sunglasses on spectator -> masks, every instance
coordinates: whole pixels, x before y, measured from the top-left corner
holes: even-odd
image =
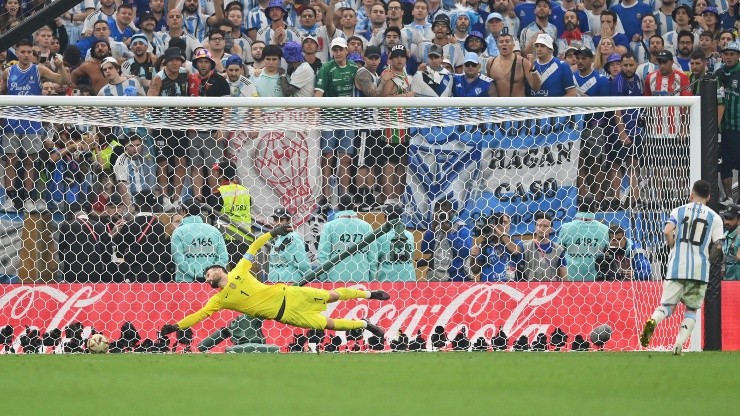
[[[471,62],[468,62],[464,63],[464,66],[467,67],[474,67],[478,65],[478,64]]]

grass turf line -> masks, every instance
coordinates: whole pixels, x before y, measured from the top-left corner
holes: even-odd
[[[165,415],[216,415],[221,414],[288,415],[338,414],[363,415],[452,415],[527,414],[569,415],[578,414],[619,415],[728,415],[737,412],[737,393],[740,389],[740,353],[688,353],[681,358],[665,353],[594,353],[467,353],[215,355],[200,354],[184,355],[42,355],[0,356],[0,389],[4,397],[4,414],[48,414]]]

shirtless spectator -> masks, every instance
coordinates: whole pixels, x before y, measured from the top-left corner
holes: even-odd
[[[490,77],[494,79],[497,90],[500,97],[521,97],[525,96],[525,85],[528,84],[534,90],[538,90],[541,85],[541,80],[539,75],[536,71],[532,71],[533,65],[531,61],[515,54],[513,50],[515,41],[511,34],[507,33],[502,33],[498,38],[498,44],[499,56],[493,58],[488,61],[488,73]]]
[[[111,56],[110,46],[106,40],[98,40],[93,43],[91,50],[91,59],[84,62],[71,73],[71,82],[76,85],[81,78],[85,77],[89,78],[94,95],[97,95],[100,89],[107,84],[107,82],[100,69],[100,65],[105,58]]]

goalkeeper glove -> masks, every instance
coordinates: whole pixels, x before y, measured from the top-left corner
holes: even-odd
[[[168,335],[181,329],[175,324],[165,324],[160,331],[162,335]]]
[[[271,237],[276,238],[274,237],[282,236],[286,235],[293,231],[292,226],[283,224],[282,225],[278,225],[273,228],[270,232]]]

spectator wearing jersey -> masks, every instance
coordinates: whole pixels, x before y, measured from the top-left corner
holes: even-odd
[[[534,42],[536,58],[532,72],[538,72],[541,82],[540,88],[536,90],[532,89],[531,94],[533,96],[551,97],[568,96],[576,96],[576,91],[572,73],[569,66],[564,62],[553,56],[553,40],[551,36],[545,33],[539,34]]]
[[[143,96],[145,93],[141,85],[136,77],[123,77],[121,67],[115,58],[107,57],[101,63],[100,68],[107,82],[108,83],[99,90],[98,95],[103,96]]]
[[[316,75],[323,64],[322,60],[317,57],[317,52],[319,47],[317,38],[313,36],[305,36],[301,43],[304,59],[311,67]]]
[[[653,8],[647,4],[637,0],[623,0],[619,3],[611,7],[611,11],[617,15],[623,26],[625,35],[628,41],[632,39],[634,35],[640,33],[640,17],[646,15],[653,15]],[[602,22],[602,30],[603,28],[603,20]],[[616,18],[614,22],[616,25]]]
[[[428,52],[433,45],[437,45],[443,49],[444,57],[449,59],[453,68],[453,73],[462,73],[464,54],[463,49],[459,43],[450,41],[451,28],[450,23],[450,18],[445,14],[438,14],[435,18],[432,24],[432,29],[434,36],[431,41],[420,44],[417,50],[417,54],[419,62],[424,62],[428,56]]]
[[[464,46],[464,50],[467,52],[471,52],[476,53],[479,57],[480,68],[482,72],[482,74],[486,75],[486,70],[488,67],[488,57],[485,53],[487,46],[486,42],[481,32],[475,31],[471,31],[465,41]]]
[[[436,45],[432,45],[427,54],[427,63],[424,71],[417,71],[412,81],[412,89],[417,96],[440,97],[447,97],[452,96],[453,75],[441,65],[444,57],[442,47]]]
[[[250,77],[260,97],[282,97],[283,94],[278,83],[280,76],[280,61],[282,57],[282,49],[276,45],[267,45],[262,52],[262,57],[264,66],[257,76]]]
[[[278,84],[284,96],[289,97],[312,97],[314,92],[315,76],[313,69],[304,59],[301,51],[302,47],[300,43],[296,42],[287,42],[283,48],[283,56],[288,65],[287,73],[281,74]]]
[[[673,18],[673,12],[677,4],[677,0],[661,0],[659,9],[654,13],[655,18],[657,26],[658,33],[667,33],[674,30],[676,24]]]
[[[638,63],[643,63],[650,60],[650,56],[649,39],[658,33],[657,29],[658,29],[655,16],[651,15],[642,16],[641,23],[641,32],[635,35],[633,39],[630,43],[630,51],[638,61]]]
[[[133,203],[137,194],[150,189],[150,182],[147,177],[148,168],[145,164],[144,153],[142,138],[133,134],[130,138],[122,137],[118,142],[120,145],[113,148],[111,153],[110,160],[115,180],[117,193],[122,196],[122,201],[128,210],[133,212]]]
[[[686,31],[680,31],[677,36],[677,45],[676,50],[677,52],[675,60],[684,72],[689,73],[690,71],[690,65],[691,55],[694,49],[694,36],[692,32]]]
[[[694,19],[693,12],[690,7],[684,4],[681,4],[674,9],[672,15],[674,22],[676,23],[672,31],[661,33],[665,42],[665,49],[675,53],[678,45],[678,34],[683,31],[687,31],[693,33],[692,23]]]
[[[259,76],[264,67],[264,58],[263,54],[266,44],[262,41],[254,41],[250,47],[252,62],[247,64],[245,75],[249,78],[255,77]]]
[[[328,5],[322,1],[313,3],[313,5],[304,7],[300,12],[299,23],[295,28],[301,37],[309,36],[313,36],[317,38],[319,47],[317,51],[317,56],[323,62],[329,61],[329,45],[332,39],[336,37],[344,37],[343,31],[337,31],[334,22],[334,9],[339,0],[331,0]],[[324,14],[323,22],[317,19],[317,12],[316,8],[323,10]]]
[[[480,73],[480,64],[478,55],[474,52],[468,52],[465,56],[463,74],[458,75],[454,75],[452,91],[454,97],[495,97],[499,95],[494,80]]]
[[[707,72],[708,71],[712,73],[721,66],[721,56],[717,44],[716,34],[712,32],[705,32],[700,33],[699,40],[698,51],[702,52],[706,59]]]
[[[333,175],[335,154],[338,161],[336,174],[338,179],[340,195],[347,191],[351,182],[349,170],[355,149],[353,143],[355,134],[354,130],[337,130],[333,131],[323,131],[320,146],[322,154],[321,164],[323,177],[322,188],[322,202],[327,203],[331,195],[330,177]],[[359,68],[355,63],[347,60],[348,53],[346,40],[342,38],[334,38],[331,44],[331,50],[333,54],[333,60],[323,64],[317,75],[314,97],[352,97],[354,93],[354,77]]]
[[[720,16],[720,26],[722,30],[734,30],[737,26],[737,22],[740,21],[738,18],[740,15],[740,8],[739,4],[737,0],[730,0],[727,8]]]
[[[174,211],[179,205],[179,199],[183,189],[183,183],[186,173],[186,156],[190,143],[185,131],[168,128],[168,129],[155,129],[152,134],[155,139],[155,145],[158,150],[157,162],[158,166],[158,183],[163,193],[163,206],[165,211]],[[182,51],[174,46],[166,50],[162,57],[163,68],[153,76],[147,96],[153,96],[188,97],[188,72],[183,66],[185,61]],[[172,127],[176,127],[184,115],[167,110],[161,113]],[[170,176],[169,171],[170,165],[174,170],[174,175]],[[172,181],[173,188],[170,192],[170,177]]]
[[[519,15],[514,11],[514,2],[507,0],[494,0],[488,4],[490,13],[486,21],[490,23],[491,16],[494,12],[500,14],[507,31],[516,39],[520,32],[520,27],[525,24],[521,22]],[[491,28],[490,24],[487,24],[488,31],[491,32]],[[532,22],[530,20],[527,24]]]
[[[154,55],[155,56],[162,53],[166,48],[158,34],[162,32],[155,32],[156,26],[156,19],[152,13],[146,13],[141,16],[138,25],[141,31],[134,35],[139,37],[140,41],[145,41],[146,52]],[[133,35],[129,44],[129,49],[133,52]]]
[[[131,38],[135,32],[135,28],[132,27],[134,16],[133,8],[130,4],[124,3],[117,7],[118,8],[114,17],[113,16],[108,18],[108,22],[111,33],[111,37],[116,41],[128,44]]]
[[[130,282],[168,282],[172,280],[170,247],[170,240],[165,231],[164,226],[153,212],[154,207],[157,203],[156,197],[149,191],[144,191],[137,194],[135,198],[136,213],[133,219],[120,226],[116,226],[113,232],[113,243],[117,248],[119,254],[123,256],[124,262],[120,265],[124,280]]]
[[[358,132],[355,142],[356,153],[355,164],[357,168],[354,184],[357,190],[356,199],[358,211],[368,211],[376,205],[376,197],[374,193],[377,179],[380,175],[382,166],[377,162],[383,151],[377,142],[383,132],[364,129]],[[376,46],[368,46],[364,54],[365,65],[358,69],[354,77],[355,97],[380,97],[383,93],[380,76],[378,72],[381,56],[381,49]],[[372,110],[357,110],[369,113]],[[413,81],[411,86],[417,86]]]
[[[580,10],[575,0],[562,0],[559,5],[553,7],[549,20],[557,29],[558,38],[561,38],[564,33],[569,30],[566,26],[569,21],[577,23],[576,24],[575,28],[570,30],[578,29],[578,33],[585,34],[591,32],[588,17],[584,10]],[[575,15],[566,19],[566,16],[569,12]]]
[[[287,41],[299,41],[301,37],[300,33],[293,27],[285,23],[288,16],[288,11],[284,5],[282,0],[270,0],[269,5],[264,12],[269,19],[269,25],[257,31],[256,40],[264,41],[266,45],[276,45],[282,47]]]
[[[689,65],[690,70],[688,74],[691,87],[691,91],[693,95],[700,96],[701,94],[701,83],[698,81],[713,72],[708,69],[708,61],[702,50],[697,50],[691,53]]]
[[[558,243],[552,241],[551,238],[554,233],[552,226],[552,216],[544,212],[538,212],[534,214],[535,228],[531,239],[522,242],[524,279],[527,281],[546,282],[554,282],[564,280],[567,274],[567,270],[563,262],[563,247]]]
[[[387,24],[381,27],[384,30],[378,30],[370,40],[369,44],[377,46],[382,46],[384,42],[387,28],[394,27],[398,29],[400,39],[398,43],[403,44],[408,50],[413,52],[416,46],[420,44],[423,40],[422,34],[412,27],[403,23],[403,2],[400,0],[389,0],[387,4]],[[386,52],[390,49],[389,47]]]
[[[338,210],[331,221],[327,222],[322,229],[319,240],[318,255],[319,263],[324,263],[337,254],[360,242],[369,234],[373,232],[372,226],[356,215],[351,195],[345,194],[339,198]],[[336,264],[326,273],[324,281],[331,282],[367,282],[376,276],[378,264],[377,242],[372,242],[367,249],[358,252]]]
[[[65,215],[65,221],[59,224],[58,237],[58,252],[60,258],[57,281],[73,283],[97,283],[105,280],[105,265],[110,263],[110,256],[106,254],[105,246],[110,243],[110,238],[103,223],[89,219],[89,209],[84,209],[75,203]]]
[[[121,65],[121,75],[128,77],[136,77],[144,90],[147,91],[151,82],[151,80],[155,72],[156,54],[148,52],[149,46],[149,41],[144,34],[136,34],[131,37],[130,48],[134,56],[125,61]]]
[[[223,73],[225,69],[224,65],[227,59],[232,55],[226,52],[226,48],[227,34],[219,29],[213,29],[208,35],[208,41],[205,47],[207,51],[211,54],[211,58],[215,66],[214,69],[216,73]]]
[[[649,158],[651,166],[646,167],[653,170],[658,202],[665,205],[675,205],[679,201],[669,201],[666,183],[666,177],[674,176],[676,171],[682,171],[689,168],[685,165],[679,165],[680,158],[675,154],[677,148],[688,145],[688,124],[681,122],[682,114],[686,109],[672,107],[666,108],[646,108],[646,151],[659,157]],[[683,72],[674,68],[673,54],[666,49],[657,54],[658,65],[659,69],[649,74],[645,80],[643,94],[647,96],[673,96],[678,95],[687,96],[691,95],[688,76]]]
[[[220,19],[224,18],[223,11],[224,13],[223,0],[213,0],[207,3],[212,5],[212,10],[204,10],[202,9],[200,0],[180,0],[176,8],[182,12],[183,20],[183,25],[186,31],[195,37],[199,42],[203,42],[206,36],[208,28],[214,25]]]
[[[534,14],[536,18],[532,23],[524,27],[521,32],[519,42],[523,49],[522,51],[523,57],[535,53],[535,49],[536,42],[540,35],[547,34],[552,39],[558,38],[558,31],[556,26],[548,21],[552,11],[552,7],[549,0],[536,0],[535,5]],[[550,48],[553,49],[552,42]]]
[[[701,13],[702,19],[699,24],[702,31],[713,33],[717,33],[721,28],[720,15],[716,7],[712,6],[707,6]]]
[[[225,241],[219,230],[215,227],[204,222],[200,205],[193,203],[181,205],[179,212],[183,217],[181,225],[176,228],[172,234],[170,246],[171,253],[175,268],[175,282],[189,282],[202,281],[204,269],[215,264],[227,264],[229,259]]]
[[[395,204],[399,203],[405,184],[404,182],[408,155],[409,131],[403,128],[389,128],[382,131],[382,135],[377,138],[377,143],[383,151],[377,163],[382,167],[381,183],[382,191],[382,200],[389,204]],[[406,47],[400,43],[393,46],[389,56],[389,67],[382,72],[381,79],[382,96],[389,97],[415,97],[412,87],[412,78],[406,70],[408,55]],[[383,117],[387,117],[392,120],[401,120],[403,116],[398,109],[389,109]]]
[[[190,145],[187,150],[190,163],[190,176],[192,180],[192,196],[197,201],[204,201],[204,185],[207,185],[209,189],[213,189],[217,183],[216,178],[206,172],[206,169],[216,164],[223,158],[224,153],[225,133],[220,130],[192,130],[188,132],[190,139]],[[193,57],[193,65],[198,71],[188,77],[188,95],[192,97],[225,97],[230,96],[231,90],[227,81],[217,70],[217,64],[207,49],[199,49]],[[223,112],[228,110],[214,110],[204,109],[199,116],[217,125],[222,119]]]
[[[93,27],[95,23],[102,20],[107,22],[109,18],[115,18],[116,12],[116,5],[115,0],[99,0],[99,6],[97,10],[91,13],[85,18],[82,29],[82,37],[87,37],[92,35],[94,31]]]
[[[604,64],[603,69],[603,74],[611,81],[621,70],[621,56],[617,53],[613,53],[608,56]]]
[[[432,220],[429,229],[424,232],[421,247],[422,258],[417,261],[417,267],[428,267],[425,274],[425,280],[437,282],[456,282],[473,281],[472,277],[467,272],[467,263],[473,243],[472,232],[465,223],[458,218],[452,201],[445,199],[435,203]]]
[[[726,44],[722,51],[723,67],[714,72],[721,91],[718,109],[719,123],[722,130],[722,141],[720,145],[720,156],[723,162],[720,168],[720,173],[725,193],[728,197],[721,202],[726,205],[737,202],[732,200],[732,169],[740,170],[740,42],[734,41]]]
[[[428,4],[425,0],[416,0],[413,4],[412,14],[413,20],[408,26],[421,34],[423,41],[430,41],[434,36],[431,22],[429,21]]]
[[[599,124],[603,115],[586,115],[583,121],[591,126],[582,132],[582,146],[580,151],[578,183],[579,195],[584,196],[590,193],[596,195],[597,199],[601,199],[600,183],[604,182],[600,164],[604,142],[603,136],[604,126]],[[586,47],[582,47],[575,51],[577,71],[573,72],[576,94],[580,96],[609,96],[609,80],[593,68],[594,55],[592,50]]]
[[[271,244],[269,254],[269,270],[267,280],[274,283],[297,283],[301,281],[303,276],[310,272],[311,268],[304,240],[300,233],[292,231],[286,235],[278,236]],[[273,212],[271,217],[273,221],[273,227],[281,225],[291,225],[291,216],[283,207],[277,207]]]
[[[185,59],[190,60],[196,48],[203,46],[200,42],[193,34],[189,33],[183,22],[183,13],[177,9],[170,9],[167,14],[167,31],[158,33],[159,43],[165,47],[170,44],[170,40],[174,38],[182,38],[185,42],[186,45],[183,51]]]
[[[615,46],[615,50],[617,53],[624,54],[629,48],[630,39],[625,34],[618,31],[619,18],[615,12],[611,10],[604,10],[600,16],[601,28],[600,32],[592,32],[593,43],[598,46],[604,38],[610,38]]]
[[[730,205],[725,212],[722,213],[723,223],[725,231],[723,242],[724,264],[724,280],[740,280],[740,208],[736,205]]]
[[[609,227],[595,219],[596,202],[591,195],[579,198],[578,212],[571,222],[563,224],[559,232],[559,242],[564,248],[564,260],[567,270],[567,281],[596,281],[597,271],[596,257],[608,247],[610,241],[609,234]]]
[[[226,70],[227,80],[229,84],[232,97],[257,97],[259,96],[255,86],[253,84],[249,79],[243,75],[243,63],[240,57],[231,55],[226,62]]]
[[[634,207],[642,203],[639,183],[640,179],[640,162],[643,151],[643,131],[638,122],[641,116],[642,109],[616,110],[613,125],[615,126],[613,135],[607,138],[612,146],[607,151],[607,159],[613,162],[613,173],[620,173],[623,167],[629,178],[629,190],[630,200],[625,201],[628,207]],[[621,58],[621,72],[610,81],[610,95],[633,97],[642,95],[643,82],[636,74],[637,67],[635,58],[630,52]],[[621,176],[616,174],[611,177],[610,187],[615,195],[621,187]]]
[[[249,10],[244,13],[244,29],[247,36],[249,38],[253,41],[257,40],[257,35],[258,31],[268,26],[269,22],[266,11],[270,4],[270,0],[258,0],[257,4]]]

